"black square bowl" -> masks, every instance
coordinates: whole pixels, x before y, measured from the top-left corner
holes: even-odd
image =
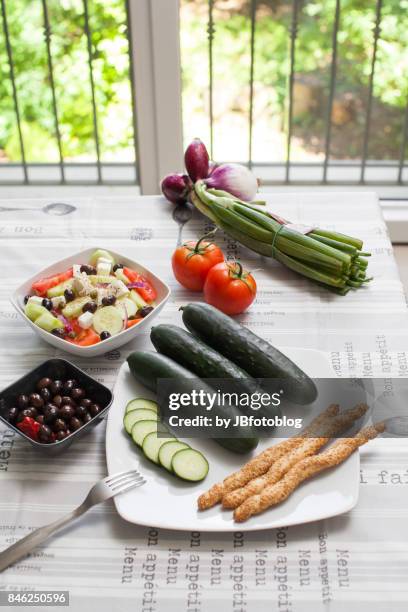
[[[70,362],[63,359],[55,358],[46,361],[0,392],[0,420],[26,440],[36,449],[48,455],[55,455],[65,450],[77,439],[88,432],[92,428],[102,421],[109,409],[113,400],[113,395],[110,390]],[[15,405],[18,395],[32,393],[37,382],[45,376],[54,379],[65,380],[74,377],[86,391],[88,396],[101,406],[101,412],[80,428],[69,435],[65,439],[48,444],[35,441],[29,437],[8,421],[5,417],[7,410]]]

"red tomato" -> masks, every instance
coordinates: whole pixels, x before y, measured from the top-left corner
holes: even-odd
[[[209,237],[209,234],[199,239],[198,243],[192,242],[188,242],[177,248],[172,257],[172,265],[174,276],[182,286],[193,291],[202,291],[208,273],[213,266],[224,261],[224,256],[220,248],[210,241],[205,239]]]
[[[126,267],[122,270],[131,283],[140,283],[144,286],[134,288],[146,302],[151,303],[156,299],[157,295],[156,291],[146,278],[139,273],[133,270]]]
[[[76,345],[85,347],[93,345],[100,342],[100,336],[93,330],[90,328],[85,330],[81,329],[79,333],[74,339],[66,338],[69,342]]]
[[[48,290],[54,287],[67,280],[73,276],[73,269],[71,268],[63,273],[61,273],[51,277],[41,279],[33,283],[32,288],[38,296],[45,296]]]
[[[257,289],[255,280],[251,274],[243,269],[239,262],[223,262],[212,267],[207,276],[204,287],[204,295],[206,302],[221,310],[224,314],[233,315],[244,312],[248,308],[255,298]]]

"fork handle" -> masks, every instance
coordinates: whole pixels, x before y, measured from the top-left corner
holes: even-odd
[[[0,572],[12,564],[24,557],[29,553],[37,546],[41,544],[52,535],[81,515],[86,512],[89,508],[88,504],[83,503],[69,513],[57,520],[49,524],[39,528],[32,532],[15,543],[1,553],[0,554]]]

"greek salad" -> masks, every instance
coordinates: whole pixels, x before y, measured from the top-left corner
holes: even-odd
[[[119,262],[107,251],[98,248],[92,255],[88,263],[77,263],[71,268],[53,276],[36,281],[32,286],[32,293],[24,298],[24,311],[27,317],[42,329],[68,342],[81,346],[90,346],[107,339],[137,324],[155,308],[156,289],[143,275]]]

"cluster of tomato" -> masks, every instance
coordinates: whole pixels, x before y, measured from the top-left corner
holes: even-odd
[[[203,291],[205,301],[228,315],[234,315],[244,312],[255,299],[257,289],[255,280],[251,273],[243,269],[239,261],[226,261],[222,250],[213,243],[212,233],[204,236],[196,242],[187,242],[176,249],[172,257],[172,266],[175,277],[182,286],[193,291]]]

